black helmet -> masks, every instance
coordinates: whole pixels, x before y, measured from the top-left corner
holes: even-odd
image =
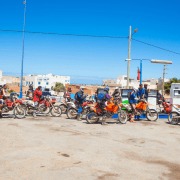
[[[41,88],[42,90],[42,86],[38,86],[39,91]]]
[[[31,85],[33,84],[29,85],[29,89],[33,90],[33,85]]]

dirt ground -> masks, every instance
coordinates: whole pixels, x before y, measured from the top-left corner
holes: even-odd
[[[0,121],[0,180],[9,180],[13,179],[24,180],[77,180],[116,180],[123,179],[127,180],[131,179],[144,180],[180,180],[180,125],[169,125],[166,119],[160,119],[156,122],[151,122],[144,120],[133,123],[128,122],[125,125],[117,123],[115,119],[110,121],[108,126],[101,126],[101,124],[87,124],[85,120],[79,121],[67,119],[65,114],[58,118],[45,116],[38,116],[37,118],[27,117],[24,119],[15,119],[8,115]]]

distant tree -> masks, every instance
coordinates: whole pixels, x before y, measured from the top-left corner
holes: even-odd
[[[56,92],[65,92],[66,90],[66,89],[62,83],[59,83],[57,81],[54,87],[53,86],[50,88]]]
[[[171,84],[174,83],[180,83],[180,79],[179,81],[177,78],[174,78],[170,79],[170,81],[165,83],[164,85],[164,89],[166,94],[170,94]]]

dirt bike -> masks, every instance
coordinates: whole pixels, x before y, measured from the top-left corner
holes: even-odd
[[[107,112],[107,116],[105,117],[110,118],[116,113],[118,114],[118,121],[123,124],[125,124],[127,121],[127,115],[125,111],[120,107],[122,107],[122,103],[120,103],[117,99],[116,101],[113,97],[109,102],[107,102],[106,110]],[[94,107],[91,107],[91,109],[92,111],[87,114],[86,119],[89,124],[96,123],[101,119],[102,119],[103,115],[103,113],[101,109],[99,104],[97,102]]]
[[[68,108],[67,113],[67,115],[69,119],[73,119],[77,118],[78,111],[79,107],[78,109],[78,105],[77,103],[73,103],[75,104],[70,106],[72,107]],[[86,116],[91,110],[90,108],[93,103],[93,101],[91,100],[85,100],[87,101],[83,103],[82,106],[82,111],[80,115],[82,117]]]
[[[169,114],[171,111],[171,105],[169,103],[165,102],[161,101],[163,100],[158,100],[159,108],[158,107],[157,112],[159,110],[160,113],[164,113]],[[163,109],[162,109],[160,105],[162,105]]]
[[[13,110],[13,114],[16,118],[21,119],[25,117],[26,113],[25,108],[24,110],[23,104],[26,103],[22,100],[17,100],[18,98],[18,94],[16,93],[12,93],[10,97],[3,97],[3,102],[1,110],[2,110],[2,113],[6,113]]]
[[[179,123],[180,121],[180,105],[171,105],[178,111],[171,111],[168,116],[168,120],[171,124],[175,124],[174,125]]]
[[[59,105],[54,105],[57,101],[55,99],[51,99],[49,95],[45,97],[41,97],[37,111],[37,112],[47,114],[51,113],[51,115],[55,117],[59,117],[62,113],[61,109]],[[26,104],[26,114],[29,115],[29,114],[33,114],[35,106],[33,101],[27,101]]]
[[[139,117],[144,114],[146,114],[146,118],[150,121],[156,121],[158,118],[158,112],[154,109],[149,109],[149,104],[145,101],[147,100],[142,99],[138,99],[138,103],[139,102],[136,106],[135,111],[135,116],[139,116]],[[132,112],[132,108],[130,104],[124,104],[126,103],[122,104],[122,106],[126,108],[126,110],[125,108],[128,118],[129,121],[131,118]]]

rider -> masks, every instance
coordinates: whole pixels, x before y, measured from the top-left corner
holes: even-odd
[[[34,94],[33,85],[31,85],[33,84],[29,85],[29,88],[26,94],[26,98],[27,97],[31,100],[33,100]]]
[[[71,88],[72,87],[68,87],[67,91],[65,93],[65,100],[66,102],[70,102],[71,98],[70,96]]]
[[[103,114],[102,121],[102,125],[107,125],[106,120],[107,112],[105,102],[111,99],[111,96],[107,93],[109,93],[109,87],[108,86],[104,88],[104,92],[98,94],[97,97],[97,103],[98,103],[101,110]]]
[[[112,95],[113,97],[113,98],[117,100],[118,99],[120,99],[120,94],[119,87],[116,87],[115,90]]]
[[[76,102],[78,105],[78,109],[77,120],[81,121],[80,114],[81,116],[82,109],[82,105],[85,100],[86,96],[84,94],[84,89],[86,89],[82,86],[81,86],[79,91],[75,94],[75,98]]]
[[[137,101],[136,101],[135,97],[136,98],[137,91],[135,88],[134,90],[130,92],[130,97],[129,104],[130,104],[132,109],[132,113],[130,122],[137,122],[135,121],[134,120],[135,110]]]
[[[34,99],[33,97],[35,107],[34,108],[33,116],[36,117],[36,111],[38,108],[39,103],[41,95],[42,95],[42,89],[41,91],[42,87],[41,86],[37,86],[39,87],[34,91]]]

